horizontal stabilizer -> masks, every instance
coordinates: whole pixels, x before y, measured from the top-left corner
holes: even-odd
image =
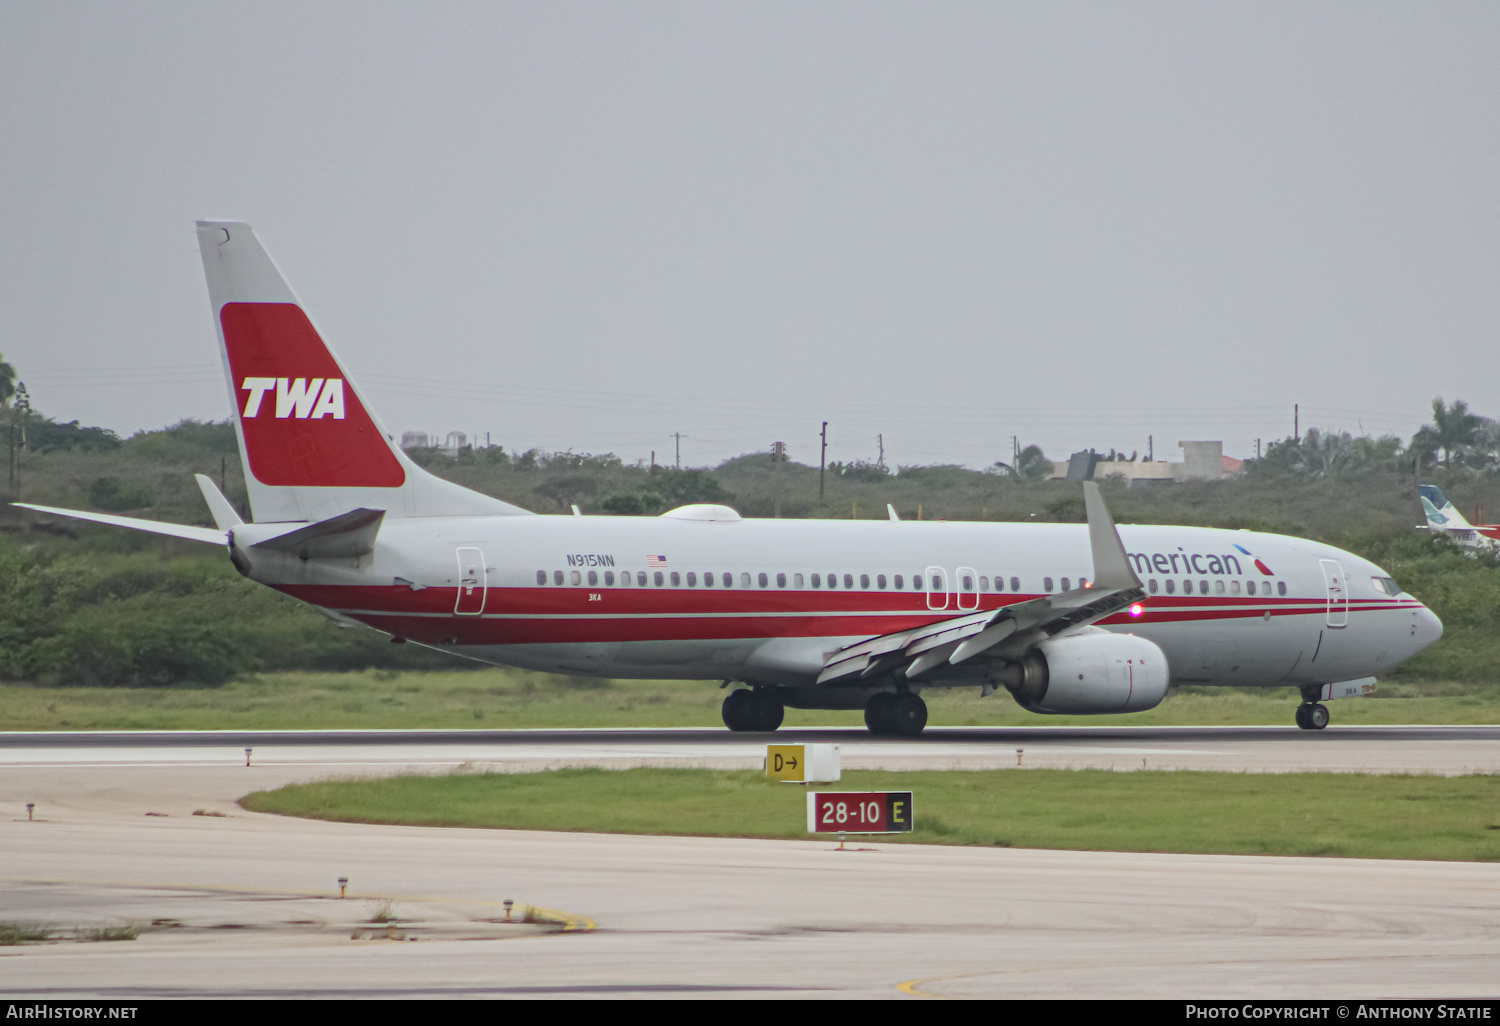
[[[352,558],[366,555],[373,551],[376,537],[385,515],[385,510],[360,508],[319,522],[304,526],[255,544],[252,548],[288,553],[303,559],[318,558]]]
[[[200,542],[224,546],[229,545],[229,536],[227,531],[90,512],[56,508],[25,503],[14,503],[16,506],[46,513],[185,539]]]

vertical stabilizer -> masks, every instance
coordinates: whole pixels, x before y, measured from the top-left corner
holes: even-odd
[[[1419,489],[1423,511],[1429,528],[1438,531],[1457,531],[1472,530],[1472,526],[1452,504],[1437,486],[1420,484]]]
[[[319,521],[358,508],[380,509],[391,517],[523,514],[527,511],[436,477],[411,462],[388,435],[317,330],[247,223],[199,220],[197,230],[214,319],[231,396],[253,518],[258,521]]]

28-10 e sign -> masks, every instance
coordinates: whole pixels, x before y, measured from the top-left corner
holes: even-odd
[[[913,829],[913,805],[911,792],[814,792],[807,795],[807,830],[812,833],[872,833],[907,832]]]

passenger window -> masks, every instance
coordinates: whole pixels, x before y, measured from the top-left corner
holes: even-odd
[[[876,580],[878,589],[883,590],[887,588],[887,579],[885,575],[882,574],[877,576]]]
[[[570,583],[575,586],[579,585],[581,582],[581,572],[577,570],[570,571]]]
[[[615,582],[615,575],[613,571],[605,571],[604,575],[604,579],[606,586],[613,586]]]
[[[1223,580],[1215,581],[1215,593],[1221,595],[1225,594],[1225,586]]]
[[[786,573],[777,573],[776,578],[776,586],[779,588],[785,588],[787,582]]]
[[[597,586],[598,582],[598,572],[594,570],[590,570],[588,573],[588,584],[591,586]]]
[[[1232,595],[1239,595],[1241,592],[1241,581],[1235,580],[1230,582],[1230,591]]]
[[[536,572],[537,585],[541,586],[545,586],[547,577],[546,571],[540,570]]]
[[[845,589],[853,589],[853,575],[849,574],[845,574],[843,577],[843,585]]]
[[[1165,592],[1168,594],[1175,594],[1175,582],[1171,579],[1165,579]]]
[[[1183,594],[1191,594],[1193,591],[1193,585],[1191,580],[1183,580]]]
[[[1050,594],[1053,590],[1053,579],[1050,577],[1044,577],[1044,591]]]
[[[1061,590],[1065,592],[1071,590],[1070,585],[1069,578],[1063,577],[1061,580]]]
[[[860,574],[860,588],[867,590],[870,586],[870,580],[868,574]]]
[[[751,575],[747,572],[742,572],[740,576],[740,586],[743,588],[747,588],[751,587]]]
[[[697,582],[696,575],[694,572],[687,572],[686,577],[687,587],[695,587]]]
[[[554,584],[559,586],[564,583],[564,572],[561,570],[554,570]]]
[[[893,583],[894,589],[899,590],[903,589],[904,585],[903,575],[898,575],[893,576]]]
[[[714,587],[714,574],[711,572],[706,572],[703,577],[703,582],[705,587]]]
[[[636,576],[637,586],[644,587],[647,583],[647,575],[645,571],[638,571]],[[658,573],[658,578],[661,576]],[[660,583],[658,579],[658,585]]]
[[[821,575],[817,573],[810,574],[810,580],[812,588],[816,589],[821,588]]]
[[[734,583],[733,574],[729,572],[725,572],[721,575],[724,588],[732,588]]]
[[[758,574],[758,581],[759,587],[764,588],[768,587],[769,582],[767,573],[762,572]]]
[[[925,581],[923,575],[919,574],[915,574],[912,579],[913,581],[913,590],[916,590],[920,592],[925,590]]]
[[[653,582],[656,587],[662,587],[664,583],[664,575],[660,570],[653,573]]]
[[[1148,590],[1153,595],[1158,593],[1158,583],[1156,579],[1150,579],[1148,582]]]
[[[827,582],[830,589],[836,588],[838,583],[837,575],[832,573],[827,575]]]
[[[1208,595],[1209,591],[1209,582],[1206,580],[1200,580],[1199,585],[1199,590],[1200,594]]]
[[[940,592],[943,588],[942,579],[937,575],[933,575],[931,582],[931,592]]]
[[[1285,596],[1287,592],[1286,583],[1283,581],[1278,581],[1277,586],[1278,594],[1281,596]]]
[[[619,575],[619,582],[622,587],[630,587],[632,583],[632,574],[627,570]]]
[[[800,590],[804,588],[804,581],[803,574],[793,574],[793,588]]]
[[[979,590],[986,593],[989,589],[989,580],[987,576],[981,576],[979,579]]]
[[[681,583],[680,573],[674,571],[670,573],[670,582],[672,587],[679,587]]]
[[[973,577],[966,575],[962,577],[962,589],[967,592],[974,589]]]
[[[1010,588],[1012,592],[1016,592],[1020,591],[1020,583],[1018,577],[1012,577],[1010,580]]]
[[[1256,594],[1256,584],[1253,580],[1246,583],[1247,594],[1252,596]]]
[[[1080,578],[1079,581],[1079,585],[1078,585],[1080,589],[1086,589],[1090,587],[1089,582],[1087,578]]]

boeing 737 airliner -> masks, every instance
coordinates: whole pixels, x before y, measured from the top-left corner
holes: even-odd
[[[28,508],[224,546],[243,575],[311,604],[337,620],[486,662],[578,675],[721,680],[730,686],[722,716],[730,730],[775,730],[786,708],[861,709],[874,733],[916,735],[926,724],[925,689],[960,687],[1007,692],[1034,713],[1121,713],[1149,709],[1162,701],[1170,683],[1301,689],[1296,724],[1315,731],[1328,725],[1326,699],[1366,693],[1381,674],[1439,639],[1441,622],[1378,566],[1334,547],[1280,535],[1203,528],[1113,525],[1097,486],[1085,484],[1087,525],[840,521],[744,519],[725,505],[689,505],[655,517],[541,516],[430,475],[395,446],[322,338],[248,224],[199,221],[198,237],[246,474],[252,523],[244,523],[207,477],[199,478],[216,530],[32,505]]]

